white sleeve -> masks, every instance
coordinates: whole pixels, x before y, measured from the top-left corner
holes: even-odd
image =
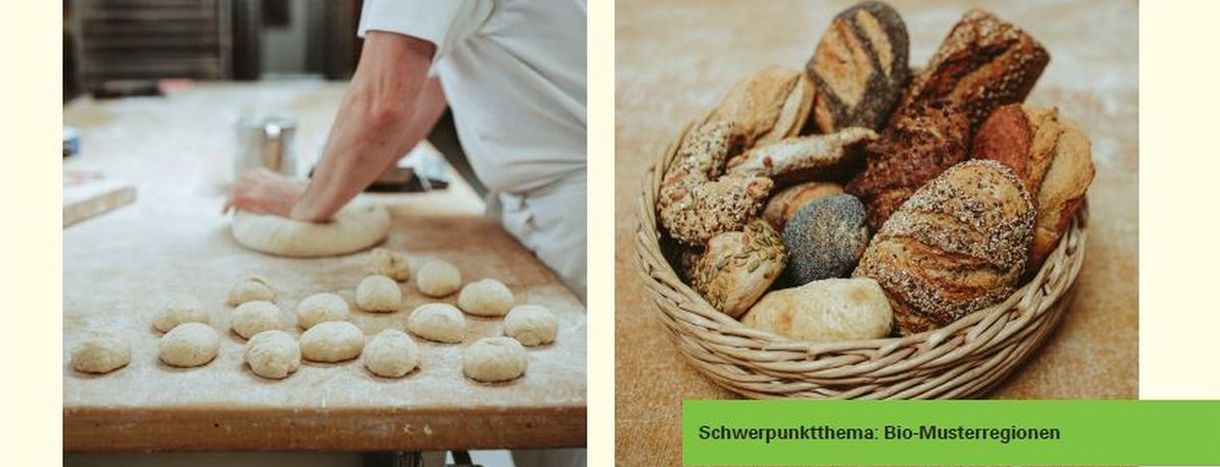
[[[358,36],[363,38],[371,30],[397,33],[429,41],[436,47],[432,62],[434,65],[450,52],[455,45],[476,31],[489,17],[493,6],[489,0],[366,0],[363,5],[358,31]]]

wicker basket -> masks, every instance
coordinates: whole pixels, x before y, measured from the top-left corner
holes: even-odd
[[[675,344],[696,369],[720,386],[749,398],[839,398],[884,399],[967,398],[988,392],[1037,348],[1053,330],[1070,302],[1070,292],[1081,267],[1086,245],[1087,203],[1036,275],[1003,302],[977,311],[943,328],[904,337],[832,342],[796,341],[747,327],[713,308],[706,300],[678,277],[663,250],[654,207],[662,178],[687,130],[683,130],[647,173],[637,212],[638,222],[635,241],[642,278]]]

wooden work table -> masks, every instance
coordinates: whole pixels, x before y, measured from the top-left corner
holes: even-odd
[[[681,400],[735,398],[690,367],[670,341],[641,282],[632,239],[642,176],[684,123],[714,105],[734,82],[771,63],[801,70],[832,17],[855,1],[782,1],[762,2],[625,0],[616,3],[616,447],[618,465],[674,465],[679,464]],[[1135,1],[1009,2],[952,0],[891,2],[903,16],[910,34],[912,66],[923,66],[959,16],[977,4],[1026,29],[1050,50],[1051,62],[1027,102],[1060,108],[1061,115],[1079,122],[1091,138],[1097,174],[1089,193],[1091,211],[1088,249],[1072,304],[1055,335],[990,396],[1000,398],[1136,398],[1138,389],[1138,253],[1138,138],[1137,7]]]
[[[316,159],[343,89],[342,83],[292,82],[249,84],[201,84],[163,97],[105,101],[77,100],[65,107],[64,122],[82,129],[82,155],[65,162],[66,168],[94,170],[134,183],[139,195],[133,204],[71,226],[64,230],[64,448],[71,451],[150,450],[424,450],[584,446],[586,429],[586,323],[584,306],[553,274],[494,221],[482,217],[482,202],[458,179],[444,192],[374,196],[389,207],[394,221],[386,246],[408,251],[414,267],[433,257],[453,262],[467,281],[491,276],[511,287],[518,302],[546,305],[561,319],[557,343],[528,350],[529,368],[523,378],[504,384],[479,384],[461,374],[461,350],[476,338],[502,334],[503,320],[468,317],[467,341],[460,345],[441,345],[416,339],[422,350],[422,368],[401,379],[377,378],[364,369],[360,359],[336,364],[303,363],[298,372],[281,381],[260,379],[241,363],[244,340],[229,331],[228,288],[249,272],[266,276],[280,293],[278,303],[288,314],[302,298],[317,292],[336,292],[353,304],[353,322],[370,336],[386,328],[402,329],[410,310],[428,300],[410,283],[402,285],[405,300],[398,313],[372,314],[354,307],[354,289],[368,268],[368,252],[321,259],[279,258],[252,252],[236,244],[220,211],[232,174],[233,126],[242,110],[290,115],[298,119],[298,145],[303,161]],[[206,366],[182,370],[164,365],[157,358],[158,333],[151,325],[158,306],[169,294],[191,292],[212,309],[212,324],[222,336],[219,357]],[[130,340],[133,358],[128,366],[108,375],[90,376],[71,370],[70,350],[91,331],[114,332]],[[440,301],[455,303],[456,294]]]

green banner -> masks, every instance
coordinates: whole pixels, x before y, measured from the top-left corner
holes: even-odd
[[[1066,465],[1220,465],[1220,401],[974,400],[934,401],[723,401],[689,400],[683,403],[682,430],[682,458],[685,465]]]

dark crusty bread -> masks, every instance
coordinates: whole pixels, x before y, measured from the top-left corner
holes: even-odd
[[[802,206],[818,199],[843,192],[843,186],[831,182],[812,181],[790,186],[775,194],[768,200],[761,214],[762,218],[778,231],[782,231],[787,222],[791,219]]]
[[[900,108],[922,100],[946,100],[963,108],[973,128],[981,124],[997,106],[1022,102],[1032,88],[1050,59],[1049,55],[1040,43],[1019,28],[983,10],[975,9],[967,12],[952,29],[925,69],[915,76],[899,104]]]
[[[1077,126],[1060,118],[1056,108],[1040,108],[1014,104],[998,108],[979,129],[975,137],[972,150],[974,158],[996,160],[1011,168],[1022,180],[1034,198],[1037,211],[1036,228],[1030,250],[1028,269],[1034,269],[1041,265],[1077,212],[1094,175],[1089,141]]]
[[[1058,120],[1058,111],[1054,108],[1046,109],[1017,104],[1010,104],[996,109],[977,131],[972,144],[972,157],[976,159],[991,159],[1003,163],[1013,170],[1031,193],[1037,193],[1053,156],[1057,142],[1063,130]]]
[[[954,166],[920,189],[889,219],[871,241],[853,275],[874,278],[885,291],[894,310],[896,323],[903,334],[917,333],[946,325],[976,310],[1002,301],[1014,290],[1022,273],[1032,236],[1035,213],[1030,195],[1011,169],[996,161],[972,160]]]
[[[836,194],[819,199],[802,207],[782,231],[782,239],[791,259],[785,272],[791,285],[799,285],[818,280],[836,277],[846,277],[852,272],[868,243],[869,238],[864,207],[858,199],[848,194]]]
[[[813,81],[817,89],[814,104],[814,122],[821,133],[830,133],[849,127],[880,128],[901,96],[910,76],[908,63],[909,41],[906,27],[900,15],[890,5],[875,1],[866,1],[855,5],[837,14],[822,36],[806,67],[806,73]]]
[[[735,123],[747,139],[747,147],[776,141],[783,138],[796,135],[806,123],[813,102],[814,86],[802,72],[771,65],[734,85],[709,116],[709,122],[727,121]]]
[[[845,191],[860,198],[866,204],[869,228],[876,232],[885,221],[915,190],[951,166],[967,159],[970,140],[969,122],[958,108],[942,102],[931,101],[918,103],[904,109],[883,132],[878,140],[864,147],[866,168],[845,186]]]

